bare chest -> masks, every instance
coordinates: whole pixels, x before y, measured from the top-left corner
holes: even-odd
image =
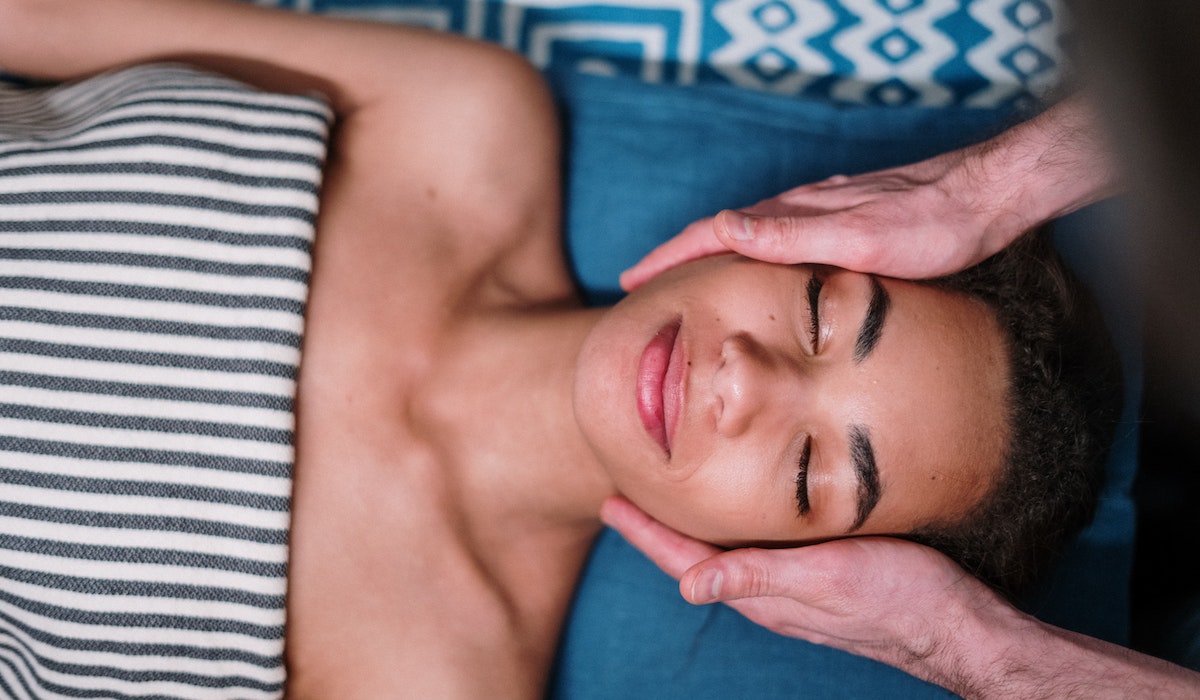
[[[361,395],[303,393],[294,491],[287,629],[290,696],[303,697],[306,688],[316,697],[538,697],[552,658],[557,635],[582,558],[582,550],[549,528],[480,497],[479,471],[466,461],[480,453],[456,449],[428,431],[429,414],[416,383],[393,382],[389,402]]]
[[[319,243],[299,384],[289,572],[287,647],[290,697],[532,697],[539,696],[574,584],[592,533],[563,532],[526,507],[540,492],[508,471],[510,465],[528,463],[527,454],[513,453],[511,432],[498,428],[478,387],[498,385],[479,374],[500,371],[452,348],[492,348],[491,337],[476,329],[464,334],[471,342],[446,342],[465,314],[463,298],[453,280],[470,280],[472,275],[406,274],[402,255],[387,260],[385,245],[368,245],[346,234],[365,229],[343,226]]]

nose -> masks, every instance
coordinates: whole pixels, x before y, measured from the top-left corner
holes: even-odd
[[[794,406],[796,396],[798,372],[794,362],[770,351],[747,334],[740,333],[731,336],[722,343],[719,363],[713,377],[713,390],[717,400],[717,432],[726,437],[735,437],[745,432],[759,415],[780,403],[786,395]]]

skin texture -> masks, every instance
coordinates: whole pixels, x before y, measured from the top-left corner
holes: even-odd
[[[873,294],[872,278],[861,274],[814,266],[780,267],[722,255],[663,275],[620,304],[594,328],[583,348],[575,388],[576,415],[589,441],[614,478],[617,488],[673,527],[719,543],[811,541],[850,534],[906,533],[921,525],[961,515],[982,497],[999,466],[1005,440],[1005,361],[1000,334],[988,309],[975,301],[915,283],[885,279],[879,283],[888,300],[876,346],[863,358],[857,345]],[[668,455],[643,429],[635,411],[613,411],[630,403],[642,349],[658,329],[681,318],[682,405]],[[882,494],[866,521],[858,524],[860,483],[852,456],[853,431],[870,439]],[[808,512],[797,514],[797,465],[807,447],[809,455],[806,477]],[[822,283],[817,297],[808,294],[810,281]]]

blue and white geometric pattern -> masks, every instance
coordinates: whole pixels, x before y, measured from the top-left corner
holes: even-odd
[[[1063,40],[1069,27],[1063,0],[262,0],[255,1],[300,10],[414,24],[497,42],[525,55],[539,68],[632,76],[651,83],[724,83],[757,90],[861,104],[941,106],[962,105],[991,108],[1042,96],[1065,78]]]

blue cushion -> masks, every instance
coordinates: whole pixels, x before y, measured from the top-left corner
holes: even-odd
[[[622,295],[616,281],[619,272],[691,221],[726,207],[744,206],[797,185],[838,173],[853,173],[904,163],[968,144],[998,132],[1021,118],[1017,111],[955,108],[873,108],[778,96],[719,85],[693,86],[648,85],[634,80],[552,72],[551,81],[561,99],[568,130],[567,194],[567,240],[570,259],[590,301],[609,303]]]
[[[746,205],[807,181],[910,162],[982,139],[1029,115],[997,110],[850,107],[713,86],[648,86],[634,80],[575,75],[551,75],[567,124],[567,248],[573,269],[591,303],[608,303],[620,297],[617,274],[690,221],[723,208]],[[896,697],[945,697],[944,690],[867,659],[767,633],[724,606],[692,607],[681,601],[675,583],[613,532],[605,532],[595,546],[565,631],[550,695],[565,698],[656,697],[848,697],[887,693]],[[1141,396],[1136,306],[1120,284],[1105,284],[1100,300],[1119,332],[1129,386],[1126,416],[1110,464],[1110,478],[1095,524],[1082,535],[1026,607],[1047,621],[1117,642],[1125,642],[1128,632],[1128,583],[1132,559],[1133,507],[1129,489],[1136,468],[1137,428],[1133,419]],[[1122,242],[1119,205],[1105,202],[1061,221],[1056,236],[1067,259],[1088,281],[1119,274]]]

